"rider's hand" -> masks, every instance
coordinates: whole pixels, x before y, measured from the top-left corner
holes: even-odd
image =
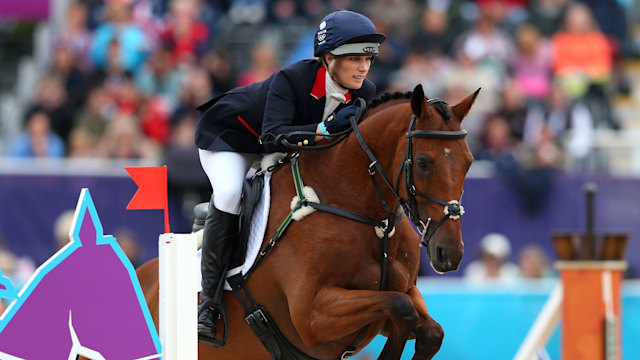
[[[324,123],[326,129],[329,134],[333,134],[345,130],[350,127],[350,118],[355,115],[358,109],[356,106],[351,105],[341,109],[341,110],[328,116]]]

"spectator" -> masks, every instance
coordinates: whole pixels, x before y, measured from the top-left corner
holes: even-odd
[[[272,0],[268,1],[267,16],[268,21],[276,23],[280,25],[284,25],[292,22],[298,19],[298,6],[297,1],[291,0]]]
[[[201,67],[195,67],[188,70],[186,77],[180,92],[180,102],[176,111],[178,113],[185,111],[193,111],[201,104],[210,99],[213,93],[213,89],[211,79],[205,69]]]
[[[497,172],[514,191],[524,211],[531,216],[538,214],[545,204],[551,194],[554,182],[554,174],[562,162],[561,152],[556,142],[555,137],[547,124],[539,124],[536,134],[530,134],[528,144],[515,137],[509,122],[502,113],[499,112],[490,116],[487,120],[483,135],[484,149],[479,153],[478,158],[490,160],[495,163]]]
[[[141,127],[145,136],[150,139],[161,145],[166,145],[169,137],[169,125],[171,110],[166,102],[159,96],[155,96],[146,99],[140,103],[139,116]]]
[[[71,133],[69,140],[67,157],[72,158],[89,158],[97,156],[95,144],[98,142],[98,137],[95,136],[88,132],[88,130],[84,128],[74,128]]]
[[[449,24],[448,14],[445,9],[438,7],[427,6],[424,10],[421,17],[420,26],[411,39],[411,48],[422,52],[437,53],[443,55],[451,55],[456,34],[452,30]]]
[[[628,53],[628,38],[627,34],[628,30],[626,18],[623,8],[619,1],[593,0],[577,0],[588,6],[594,16],[599,28],[608,38],[615,54]]]
[[[136,87],[132,78],[128,73],[123,74],[114,74],[105,80],[104,86],[108,94],[115,104],[117,115],[133,115],[137,113],[145,98],[140,93],[139,89]]]
[[[536,244],[529,244],[521,250],[518,256],[518,265],[520,274],[523,278],[536,279],[548,278],[554,276],[553,270],[551,268],[549,259],[543,248]]]
[[[566,12],[567,4],[572,0],[530,0],[528,5],[526,21],[536,27],[544,37],[549,38],[559,30]]]
[[[142,65],[151,49],[149,47],[149,40],[143,30],[131,20],[131,5],[128,0],[109,0],[106,4],[106,8],[107,20],[98,26],[95,31],[93,42],[90,49],[90,58],[94,66],[100,69],[105,70],[109,65],[109,51],[115,51],[111,48],[114,41],[119,45],[115,59],[118,65],[123,69],[131,73],[135,73]]]
[[[528,107],[522,92],[513,81],[510,80],[505,82],[504,86],[501,92],[501,99],[499,107],[495,113],[503,117],[508,121],[513,137],[519,140],[523,140],[524,136],[524,130],[526,125],[526,120],[528,111]]]
[[[80,111],[75,120],[75,124],[74,131],[80,129],[92,136],[96,138],[102,136],[108,124],[117,114],[117,105],[115,100],[111,98],[107,89],[102,86],[95,86],[88,92],[86,104]]]
[[[85,75],[80,69],[77,63],[75,55],[71,48],[64,44],[62,44],[54,47],[52,59],[52,66],[50,70],[50,74],[59,78],[63,84],[67,94],[69,104],[72,112],[83,106],[87,92],[87,80]]]
[[[48,114],[39,108],[34,108],[27,114],[26,121],[26,130],[14,141],[9,150],[9,156],[16,157],[52,157],[54,158],[63,157],[65,153],[65,145],[61,138],[51,131],[50,120]]]
[[[580,99],[584,100],[592,114],[597,126],[604,124],[616,129],[620,127],[614,118],[608,100],[608,90],[611,85],[613,73],[613,52],[609,41],[605,35],[599,30],[590,10],[587,6],[581,3],[575,3],[569,7],[565,18],[564,29],[553,36],[552,41],[554,54],[553,67],[554,75],[572,100]]]
[[[566,138],[567,151],[577,168],[585,170],[590,166],[589,161],[589,157],[592,152],[594,141],[594,122],[593,117],[586,104],[582,101],[570,101],[561,87],[557,86],[552,87],[547,102],[547,107],[546,122],[553,133],[557,136],[564,135],[567,129],[572,129]]]
[[[172,57],[172,63],[176,65],[187,64],[195,64],[205,53],[209,44],[209,29],[206,24],[198,20],[199,5],[198,0],[172,0],[171,5],[171,13],[168,22],[160,35],[162,41],[165,48],[169,50]]]
[[[82,0],[78,0],[71,3],[67,10],[67,15],[63,27],[60,31],[54,38],[54,48],[65,47],[69,49],[73,52],[73,56],[77,61],[78,67],[84,72],[89,71],[90,65],[88,55],[92,40],[92,35],[88,28],[88,9],[86,4]]]
[[[491,66],[500,74],[506,71],[505,67],[513,56],[515,52],[513,40],[508,34],[504,32],[498,27],[494,18],[483,12],[471,29],[467,33],[463,34],[459,40],[459,48],[473,61],[477,63],[483,63]]]
[[[483,237],[480,243],[480,251],[479,258],[471,262],[464,270],[464,279],[470,282],[480,284],[487,284],[491,283],[502,284],[510,283],[517,279],[519,272],[517,265],[509,261],[511,250],[511,246],[507,237],[498,233],[489,233]]]
[[[263,22],[266,18],[267,8],[266,6],[267,0],[230,0],[229,17],[232,22],[236,24],[258,24]]]
[[[135,84],[142,94],[148,97],[158,96],[172,112],[178,104],[179,91],[186,71],[181,67],[177,66],[167,49],[160,47],[154,52],[135,77]]]
[[[569,8],[565,17],[563,30],[556,33],[552,38],[553,52],[553,74],[560,81],[568,95],[573,99],[579,98],[585,95],[591,84],[605,84],[609,81],[612,74],[612,50],[606,36],[599,31],[588,7],[580,3],[574,3]]]
[[[510,27],[515,25],[521,21],[525,15],[525,11],[524,9],[528,1],[529,0],[475,0],[481,12],[486,13],[499,24],[504,24]]]
[[[251,55],[251,63],[248,69],[247,69],[240,74],[236,85],[238,87],[264,80],[273,74],[278,68],[275,53],[272,44],[262,42],[261,43],[257,43],[252,46]]]
[[[68,96],[63,83],[59,77],[52,75],[45,75],[39,82],[36,89],[33,107],[36,107],[47,113],[50,123],[50,129],[66,143],[71,130],[73,126],[73,107],[68,100]]]
[[[515,161],[516,154],[515,149],[517,141],[513,136],[508,122],[502,115],[496,114],[488,117],[483,130],[482,138],[483,148],[476,157],[480,160],[488,160],[496,163],[500,163],[505,161],[510,162]]]
[[[202,65],[208,73],[210,80],[212,94],[222,94],[232,89],[236,83],[233,66],[228,53],[226,49],[216,49],[208,52],[202,59]]]
[[[427,84],[426,91],[428,97],[440,97],[444,94],[445,80],[442,75],[444,70],[451,66],[450,62],[447,58],[434,53],[428,55],[412,52],[405,58],[402,68],[388,75],[390,82],[388,90],[404,92],[408,89],[412,89],[419,84]]]
[[[512,69],[514,80],[517,87],[526,99],[532,99],[542,103],[548,94],[551,84],[551,63],[552,55],[550,43],[541,35],[537,28],[530,24],[526,24],[519,27],[516,32],[517,51],[513,60],[510,62]]]
[[[156,158],[159,154],[159,146],[145,137],[142,132],[139,119],[130,115],[121,115],[112,120],[109,124],[104,135],[101,139],[98,152],[99,156],[109,158],[120,159]]]

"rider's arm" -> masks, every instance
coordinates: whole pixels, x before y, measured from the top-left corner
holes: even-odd
[[[285,71],[279,71],[275,76],[268,92],[266,102],[262,128],[262,134],[271,134],[267,140],[281,134],[289,133],[295,131],[303,131],[313,133],[318,132],[318,124],[314,123],[308,123],[304,124],[304,119],[300,119],[296,124],[296,107],[299,103],[292,79],[287,74]],[[308,135],[291,135],[286,138],[291,144],[312,145],[322,136]],[[284,151],[290,151],[277,143],[265,142],[264,147],[267,152]]]

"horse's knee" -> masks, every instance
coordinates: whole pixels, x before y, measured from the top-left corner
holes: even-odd
[[[419,318],[418,314],[412,301],[410,297],[403,294],[395,298],[391,303],[390,311],[391,313],[390,319],[391,318],[393,322],[401,321],[403,323],[412,328],[416,325]]]
[[[419,324],[415,331],[416,341],[415,345],[416,355],[420,355],[420,358],[425,358],[430,359],[437,353],[441,346],[444,336],[444,332],[441,325],[433,320]]]

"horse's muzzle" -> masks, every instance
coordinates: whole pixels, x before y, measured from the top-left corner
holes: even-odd
[[[431,266],[436,272],[441,273],[457,270],[463,256],[464,251],[463,246],[439,245],[438,241],[434,241],[428,248],[428,253]]]

